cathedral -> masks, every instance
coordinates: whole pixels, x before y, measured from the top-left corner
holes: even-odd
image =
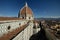
[[[29,40],[29,38],[33,35],[33,31],[34,21],[33,23],[34,18],[33,13],[31,9],[27,4],[26,2],[23,8],[20,9],[22,10],[19,10],[18,17],[0,17],[0,40]]]
[[[21,9],[19,12],[18,17],[19,18],[30,20],[31,20],[35,19],[33,17],[33,13],[31,9],[27,4],[27,3],[24,4],[26,5],[22,8]]]

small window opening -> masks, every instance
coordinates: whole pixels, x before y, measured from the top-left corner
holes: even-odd
[[[21,23],[18,24],[21,25]]]
[[[10,30],[11,26],[8,26],[8,30]]]
[[[29,18],[30,20],[30,17]]]

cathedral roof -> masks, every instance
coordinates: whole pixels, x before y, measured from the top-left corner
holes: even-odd
[[[32,16],[32,10],[28,7],[27,2],[24,7],[21,9],[20,14],[24,15],[24,14],[28,13],[26,14],[31,14]]]
[[[22,18],[12,17],[0,17],[0,21],[4,21],[11,20],[22,20]]]

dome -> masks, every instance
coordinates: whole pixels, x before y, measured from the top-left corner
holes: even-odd
[[[21,18],[29,20],[33,20],[34,18],[33,17],[33,13],[31,9],[30,8],[29,6],[28,8],[27,2],[24,7],[19,11],[18,18]]]
[[[21,9],[20,14],[23,15],[27,14],[32,15],[32,10],[28,7],[27,2],[24,7]]]

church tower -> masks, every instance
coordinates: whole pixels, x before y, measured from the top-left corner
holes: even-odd
[[[19,12],[18,17],[19,18],[30,20],[31,20],[35,19],[33,17],[33,13],[31,9],[27,4],[26,2],[25,5]]]

